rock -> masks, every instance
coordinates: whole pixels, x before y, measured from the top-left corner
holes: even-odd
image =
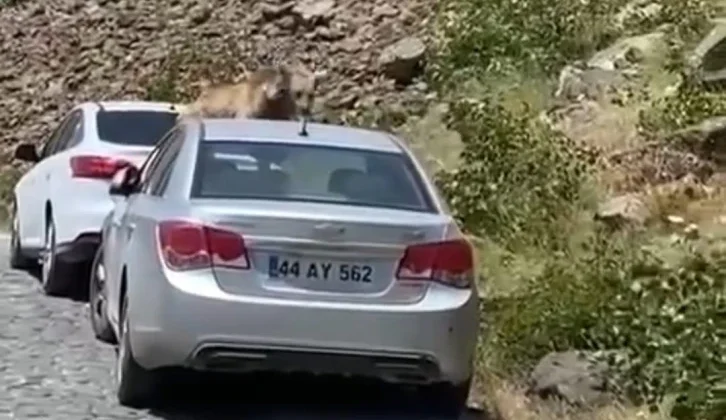
[[[400,12],[397,8],[387,3],[382,5],[376,6],[373,10],[373,14],[376,18],[389,17],[393,17],[397,16]]]
[[[426,51],[426,47],[423,41],[417,37],[406,37],[389,46],[384,49],[379,58],[379,62],[384,74],[402,84],[409,83],[416,75],[417,71]]]
[[[293,11],[301,17],[305,22],[317,22],[322,21],[330,17],[335,6],[335,0],[302,0],[295,5]]]
[[[683,217],[674,215],[668,215],[666,219],[669,223],[677,225],[681,225],[685,223],[685,219]]]
[[[703,184],[702,180],[695,175],[691,173],[677,180],[653,186],[649,188],[651,194],[662,200],[664,199],[669,202],[677,202],[684,203],[702,200],[712,196],[714,189]]]
[[[613,400],[617,380],[608,363],[609,359],[625,360],[619,352],[612,351],[604,352],[573,351],[550,353],[540,360],[530,376],[530,385],[527,392],[531,395],[536,395],[542,398],[549,398],[554,397],[565,401],[570,404],[591,407],[607,403]]]
[[[700,74],[702,79],[709,85],[718,85],[726,81],[726,23],[718,23],[704,38],[695,48],[689,60],[690,64],[697,69]]]
[[[711,177],[716,169],[716,165],[711,161],[704,159],[693,153],[663,142],[659,142],[642,145],[610,154],[607,159],[609,165],[617,165],[621,173],[625,174],[625,184],[621,188],[645,187],[674,182],[690,175],[703,182]]]
[[[685,237],[692,240],[697,239],[700,235],[699,229],[698,225],[692,223],[687,226],[686,227],[683,232]]]
[[[664,32],[655,32],[647,34],[625,38],[623,38],[609,47],[594,54],[587,63],[589,67],[612,71],[617,69],[618,63],[632,64],[664,57],[666,52],[667,45],[666,45]]]
[[[613,92],[621,86],[625,84],[626,80],[621,73],[616,70],[609,70],[596,67],[583,69],[573,65],[569,65],[564,67],[560,73],[558,87],[554,95],[556,99],[561,99],[569,101],[580,101],[585,99],[598,100],[604,99],[608,94]]]
[[[625,5],[615,16],[615,24],[624,29],[628,26],[628,21],[635,19],[642,19],[653,20],[658,17],[663,7],[662,4],[648,0],[634,0]]]
[[[282,16],[289,12],[294,8],[295,4],[291,2],[281,4],[277,4],[263,3],[260,8],[262,16],[269,20],[271,20]]]
[[[642,226],[650,216],[650,212],[643,200],[638,194],[626,194],[625,195],[614,197],[601,204],[596,212],[595,219],[601,221],[614,228],[618,228],[627,225]]]
[[[0,146],[13,146],[19,142],[43,142],[49,131],[71,107],[81,101],[104,99],[142,99],[149,95],[172,92],[178,102],[185,102],[199,93],[199,82],[206,79],[213,83],[239,80],[239,75],[265,64],[299,61],[309,68],[329,72],[320,83],[315,83],[315,97],[350,106],[374,102],[388,104],[426,102],[427,91],[401,90],[389,79],[380,76],[376,70],[376,58],[383,48],[405,37],[425,33],[428,15],[407,13],[413,9],[414,0],[405,0],[394,5],[383,2],[358,2],[354,0],[257,0],[215,3],[214,7],[192,0],[154,0],[81,2],[76,0],[23,0],[22,7],[0,8]],[[316,100],[310,105],[317,120],[329,112],[322,100]],[[296,78],[295,92],[307,92],[310,78]],[[172,89],[151,89],[171,79]],[[335,90],[345,81],[355,84],[346,90]],[[312,102],[304,96],[300,104]]]
[[[702,158],[710,160],[720,164],[726,164],[726,116],[716,116],[705,120],[700,123],[675,132],[667,135],[665,141],[672,143],[676,142],[688,148],[688,150]]]

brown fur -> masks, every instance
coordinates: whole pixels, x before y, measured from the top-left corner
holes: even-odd
[[[204,118],[258,118],[263,119],[286,120],[296,119],[299,113],[295,98],[293,75],[288,69],[282,66],[276,67],[265,67],[251,73],[241,83],[203,87],[201,95],[182,112],[179,116],[196,116]]]

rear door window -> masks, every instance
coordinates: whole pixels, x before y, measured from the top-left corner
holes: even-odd
[[[161,196],[163,195],[170,178],[171,172],[181,149],[184,138],[183,131],[178,130],[174,137],[170,140],[170,144],[159,156],[159,161],[154,171],[150,174],[148,188],[149,195]]]
[[[41,151],[40,156],[41,160],[51,156],[58,147],[63,138],[63,134],[67,131],[69,126],[73,124],[75,115],[75,111],[67,115],[63,120],[56,128],[50,136],[48,140],[43,147]]]
[[[76,110],[71,115],[71,119],[61,132],[61,136],[55,148],[50,153],[54,154],[62,152],[78,144],[82,138],[83,122],[83,114],[81,110]]]
[[[144,163],[141,169],[140,179],[141,191],[146,192],[149,190],[149,185],[151,182],[152,176],[155,172],[166,149],[168,149],[173,139],[179,131],[178,128],[169,131],[151,152]]]

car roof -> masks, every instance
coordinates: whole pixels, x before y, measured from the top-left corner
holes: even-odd
[[[104,101],[92,102],[104,110],[115,111],[159,111],[176,112],[179,105],[170,102],[150,101],[119,100],[115,101]]]
[[[296,144],[313,144],[321,146],[357,148],[361,149],[401,153],[401,146],[394,136],[386,132],[352,127],[311,122],[307,123],[307,136],[300,135],[301,122],[257,119],[215,119],[202,119],[204,141],[257,141]]]

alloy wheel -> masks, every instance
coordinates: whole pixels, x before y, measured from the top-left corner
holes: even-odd
[[[55,231],[53,223],[50,222],[46,231],[46,235],[43,253],[41,258],[42,274],[42,281],[44,285],[46,285],[54,268],[55,262]]]
[[[119,325],[119,338],[117,348],[117,353],[115,378],[118,387],[122,383],[124,374],[124,365],[125,361],[128,356],[127,340],[125,336],[128,326],[125,311],[123,311],[121,321]]]
[[[93,294],[93,299],[91,303],[91,310],[93,310],[95,315],[98,319],[102,319],[105,315],[106,296],[105,281],[105,268],[100,261],[96,266],[93,273],[94,278],[93,281],[95,290]]]

